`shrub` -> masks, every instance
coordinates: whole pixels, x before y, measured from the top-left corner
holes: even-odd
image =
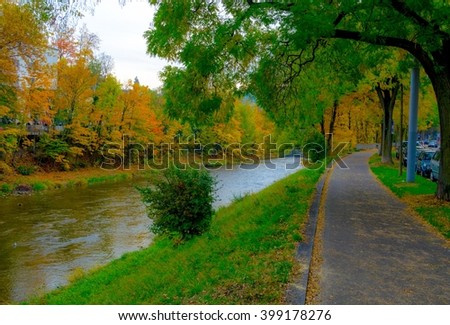
[[[12,128],[14,129],[6,129],[0,130],[0,158],[3,160],[8,160],[11,156],[18,148],[19,146],[20,130],[16,129]]]
[[[17,170],[19,174],[27,176],[33,174],[35,170],[36,169],[32,166],[19,166],[18,165]]]
[[[212,205],[215,195],[215,179],[205,170],[190,169],[182,170],[175,167],[171,167],[163,172],[163,177],[155,181],[153,187],[140,188],[143,200],[148,206],[148,217],[153,220],[152,231],[157,234],[166,234],[172,238],[181,237],[181,240],[189,239],[196,235],[200,235],[209,228],[213,213]]]
[[[32,184],[32,189],[37,192],[42,191],[47,189],[47,187],[44,183],[40,182],[36,182]]]
[[[12,186],[8,184],[5,183],[0,186],[0,194],[8,194],[12,192]]]
[[[64,158],[70,151],[69,145],[65,141],[58,139],[53,139],[47,134],[43,134],[38,143],[37,144],[37,156],[41,161],[46,162],[53,161],[51,162],[62,163]]]

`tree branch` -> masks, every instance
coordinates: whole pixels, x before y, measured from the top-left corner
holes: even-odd
[[[447,33],[442,31],[437,24],[432,24],[413,10],[409,7],[407,5],[404,0],[390,0],[392,8],[405,17],[410,19],[421,27],[424,28],[430,28],[436,33],[446,38],[450,38],[450,35]]]
[[[253,6],[272,5],[276,6],[277,8],[278,9],[287,11],[291,9],[289,8],[295,5],[295,3],[293,2],[287,3],[279,2],[271,0],[267,1],[256,2],[252,0],[247,0],[247,2],[249,6]]]
[[[401,14],[406,17],[411,19],[419,25],[426,28],[430,27],[431,25],[427,20],[422,17],[406,5],[406,3],[402,0],[390,0],[391,4],[394,9]]]
[[[333,38],[345,39],[359,41],[375,45],[394,47],[403,49],[407,51],[415,57],[422,65],[429,76],[435,75],[434,64],[433,60],[430,56],[423,48],[420,44],[405,39],[393,37],[386,36],[366,37],[361,33],[356,31],[350,31],[346,30],[336,29],[334,35],[330,36]]]
[[[347,14],[347,13],[342,11],[342,13],[341,11],[335,20],[334,19],[333,25],[336,26],[344,19]]]

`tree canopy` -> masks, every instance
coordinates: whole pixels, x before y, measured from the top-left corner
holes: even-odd
[[[182,77],[186,83],[199,83],[198,89],[206,98],[221,97],[223,91],[232,87],[235,92],[257,91],[251,87],[256,86],[261,94],[266,92],[262,102],[267,110],[279,104],[278,93],[288,90],[287,94],[294,98],[298,95],[292,88],[305,66],[321,55],[325,48],[336,44],[337,39],[357,41],[378,46],[399,48],[410,53],[423,67],[430,79],[436,95],[440,116],[442,143],[441,175],[438,187],[438,197],[450,200],[450,60],[448,56],[450,49],[450,4],[446,1],[427,0],[423,1],[404,0],[362,1],[345,0],[301,1],[221,1],[213,2],[195,1],[161,1],[153,0],[149,2],[157,7],[153,25],[145,34],[148,45],[148,53],[181,63],[183,72]]]

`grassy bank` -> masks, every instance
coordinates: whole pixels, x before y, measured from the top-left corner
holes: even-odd
[[[380,165],[380,156],[374,155],[370,160],[371,169],[384,185],[388,187],[393,193],[404,201],[417,213],[447,238],[450,238],[450,203],[437,200],[434,196],[437,185],[429,180],[417,175],[415,183],[406,183],[406,173],[399,177],[398,168],[391,166]]]
[[[286,286],[295,271],[295,245],[301,238],[301,225],[304,223],[312,194],[322,171],[302,170],[278,182],[258,193],[240,198],[229,206],[219,210],[214,217],[211,229],[202,236],[176,247],[168,239],[160,237],[148,248],[128,254],[102,268],[88,273],[68,286],[31,301],[40,304],[276,304],[283,303]]]
[[[151,171],[123,170],[106,170],[99,168],[88,168],[80,170],[65,172],[41,172],[26,176],[24,175],[14,175],[4,177],[0,182],[0,196],[5,196],[13,193],[20,188],[29,193],[67,188],[82,187],[98,183],[123,181],[138,176],[138,177],[151,174]]]

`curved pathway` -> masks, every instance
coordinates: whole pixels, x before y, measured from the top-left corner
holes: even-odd
[[[324,226],[322,235],[321,265],[319,269],[319,295],[316,302],[323,304],[450,304],[450,252],[447,242],[425,226],[417,218],[409,214],[405,205],[377,181],[369,169],[368,160],[374,151],[366,151],[353,154],[344,159],[349,168],[344,170],[336,166],[329,177],[327,190],[324,194]]]

